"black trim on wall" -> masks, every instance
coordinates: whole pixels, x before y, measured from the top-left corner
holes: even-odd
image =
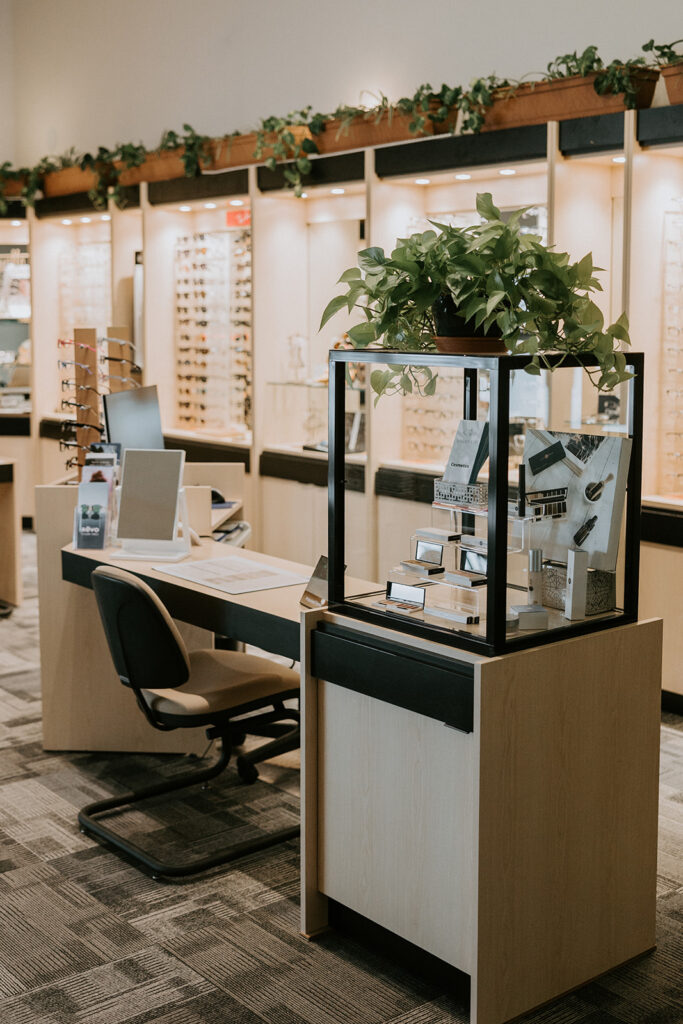
[[[375,170],[379,177],[387,177],[509,162],[545,159],[547,154],[547,131],[545,125],[534,125],[487,132],[476,135],[446,135],[378,148],[375,152]]]
[[[328,458],[317,458],[303,454],[287,453],[266,450],[261,453],[259,464],[259,475],[328,488]],[[363,493],[365,488],[365,466],[354,463],[347,463],[345,469],[346,473],[345,490]]]
[[[378,955],[378,951],[415,977],[430,985],[447,989],[449,1001],[456,1000],[457,1008],[466,1017],[469,1009],[471,984],[469,975],[333,899],[328,898],[328,924],[343,934],[351,938],[367,951],[374,964]]]
[[[44,439],[59,440],[64,436],[62,430],[62,421],[57,419],[44,418],[40,420],[39,429],[39,437]]]
[[[250,458],[251,454],[249,448],[209,441],[201,439],[189,439],[177,437],[172,434],[164,434],[165,449],[180,450],[185,451],[187,462],[217,462],[244,463],[246,473],[250,473]]]
[[[364,151],[356,151],[335,155],[311,158],[311,173],[302,176],[303,184],[309,186],[322,185],[365,180],[365,164]],[[292,163],[285,163],[272,170],[262,165],[257,168],[257,181],[259,189],[264,192],[284,189],[287,185],[283,169],[291,167]]]
[[[96,211],[86,191],[69,195],[44,198],[36,201],[35,206],[36,217],[41,218],[63,214],[75,214],[79,213],[90,214]],[[126,207],[138,207],[140,203],[140,189],[138,185],[122,187],[121,191],[122,199]]]
[[[683,695],[671,691],[663,690],[661,698],[661,707],[663,711],[683,716]]]
[[[423,503],[431,505],[434,499],[434,480],[437,479],[437,475],[402,469],[380,467],[375,476],[375,495]]]
[[[23,203],[19,200],[10,199],[6,201],[6,209],[4,212],[0,212],[0,219],[4,220],[19,219],[26,219],[26,209]]]
[[[667,510],[644,505],[641,512],[641,541],[677,547],[683,547],[683,511]]]
[[[150,182],[148,186],[148,198],[151,205],[155,205],[179,201],[196,200],[233,195],[242,195],[248,193],[248,170],[243,168],[212,174],[204,174],[191,178],[185,177],[166,181]]]
[[[13,465],[10,463],[0,463],[0,484],[12,483],[14,478],[13,469]]]
[[[403,644],[386,641],[350,628],[322,622],[311,635],[312,675],[351,690],[433,719],[466,733],[473,732],[474,669],[472,664],[431,654]]]
[[[645,109],[638,112],[637,121],[637,141],[644,146],[649,146],[670,143],[683,142],[683,103],[678,105]]]
[[[559,150],[566,155],[576,155],[624,149],[624,113],[613,113],[573,119],[560,122],[559,131]]]
[[[19,414],[17,415],[4,415],[0,416],[0,436],[20,436],[31,437],[31,419],[29,414]]]

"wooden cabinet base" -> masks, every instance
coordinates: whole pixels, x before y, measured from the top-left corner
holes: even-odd
[[[308,712],[303,758],[306,793],[302,839],[305,848],[302,931],[311,933],[324,925],[327,896],[471,976],[471,1024],[500,1024],[553,999],[654,948],[655,940],[661,621],[638,623],[497,658],[475,659],[473,732],[466,733],[334,683],[317,681],[305,672],[304,705]]]

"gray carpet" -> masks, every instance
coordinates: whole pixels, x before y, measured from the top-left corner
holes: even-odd
[[[356,1024],[465,1024],[469,1017],[457,998],[435,985],[422,982],[384,957],[332,932],[312,944],[298,935],[298,842],[287,843],[187,883],[156,883],[79,833],[75,810],[98,797],[186,769],[186,761],[177,757],[45,754],[41,747],[34,538],[24,537],[26,603],[7,620],[0,621],[0,1024]],[[668,714],[662,723],[658,951],[524,1018],[528,1024],[681,1024],[683,1013],[683,719]],[[168,853],[191,836],[199,837],[198,853],[219,843],[226,827],[266,829],[292,821],[297,813],[297,774],[290,766],[266,765],[260,782],[244,788],[233,774],[187,797],[145,806],[119,822],[130,835]]]

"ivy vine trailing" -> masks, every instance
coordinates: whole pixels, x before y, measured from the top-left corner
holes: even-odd
[[[411,96],[402,97],[394,104],[383,94],[370,107],[341,105],[329,114],[314,112],[310,105],[282,116],[271,115],[262,119],[256,131],[252,159],[261,160],[272,170],[282,163],[285,182],[300,197],[306,180],[312,169],[311,157],[319,152],[318,141],[321,134],[336,124],[337,138],[345,136],[356,121],[390,121],[395,114],[409,117],[408,131],[417,136],[430,132],[477,133],[484,127],[488,110],[500,96],[513,96],[521,84],[491,74],[473,79],[468,88],[443,83],[438,90],[428,83],[421,84]],[[95,174],[96,182],[88,194],[94,206],[103,209],[111,198],[119,206],[126,201],[120,182],[123,170],[141,166],[150,155],[177,150],[187,177],[196,177],[218,161],[224,146],[229,147],[246,133],[235,131],[217,139],[199,133],[186,122],[181,131],[169,130],[164,132],[158,147],[150,153],[141,144],[121,143],[111,149],[101,146],[94,152],[77,156],[72,150],[60,157],[44,157],[33,167],[13,168],[9,161],[0,165],[0,215],[7,212],[8,185],[14,194],[21,183],[21,200],[31,207],[43,188],[46,175],[73,165]],[[595,73],[594,88],[598,94],[622,94],[626,108],[636,107],[639,72],[683,63],[683,55],[676,50],[683,40],[660,44],[651,39],[642,46],[643,55],[625,60],[615,59],[605,64],[594,44],[582,51],[560,55],[549,63],[539,81],[553,81],[577,75],[584,76]]]

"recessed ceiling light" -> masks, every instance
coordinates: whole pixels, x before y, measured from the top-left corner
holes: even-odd
[[[302,192],[300,198],[308,198],[308,193],[304,192]]]
[[[72,220],[67,218],[66,219],[62,219],[61,223],[65,226],[69,226],[72,224]]]
[[[470,180],[471,178],[471,174],[467,173],[459,173],[455,175],[456,180],[464,181],[466,180]]]
[[[345,192],[344,188],[333,188],[329,191],[334,195],[341,195],[345,193]]]
[[[12,220],[10,224],[14,227],[18,227],[22,226],[22,221],[20,220]]]
[[[511,168],[505,168],[499,170],[499,174],[503,176],[511,176],[516,174],[516,170]]]
[[[111,215],[108,214],[104,214],[101,216],[101,220],[106,222],[111,220]]]
[[[415,184],[418,185],[429,185],[430,183],[430,179],[426,178],[419,178],[415,179]]]
[[[244,201],[240,199],[233,199],[229,201],[229,202],[231,206],[240,207],[244,205]]]
[[[91,222],[91,218],[89,217],[81,217],[80,220],[81,223],[86,224]]]
[[[204,208],[207,209],[215,209],[217,205],[217,204],[212,202],[208,202],[204,204]]]
[[[180,212],[190,212],[191,210],[191,206],[187,205],[180,205],[178,209],[179,209]]]
[[[627,161],[626,160],[625,156],[616,156],[612,158],[612,162],[616,164],[623,164]]]

